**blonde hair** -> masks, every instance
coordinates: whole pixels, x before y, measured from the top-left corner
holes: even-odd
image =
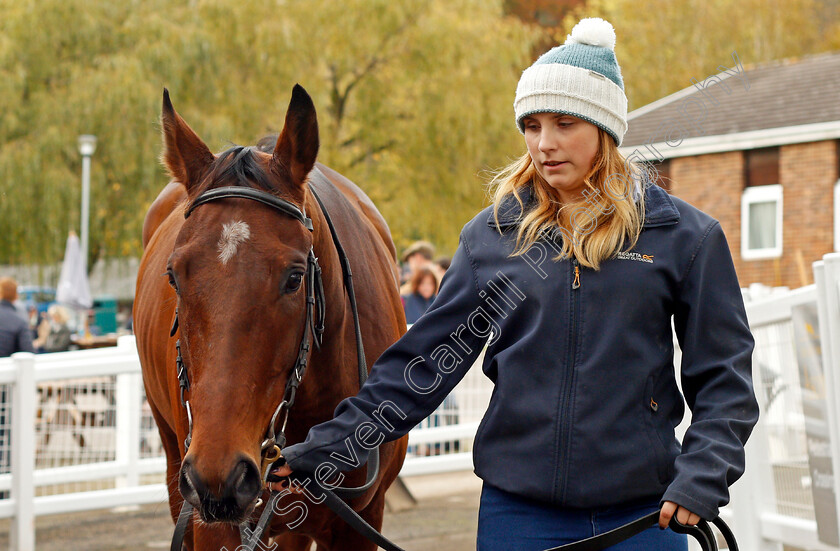
[[[519,191],[528,186],[533,185],[536,206],[521,219],[516,237],[516,246],[510,257],[521,255],[542,236],[557,231],[563,235],[561,250],[552,260],[558,260],[574,256],[581,265],[598,270],[600,263],[624,249],[626,242],[628,250],[636,245],[644,220],[644,201],[646,182],[652,181],[649,167],[627,161],[619,151],[612,137],[599,127],[599,146],[591,169],[584,179],[584,183],[590,191],[587,198],[573,203],[563,203],[554,189],[539,175],[528,152],[506,167],[497,172],[488,185],[493,198],[493,214],[498,225],[498,209],[505,197],[512,196],[524,208]],[[636,203],[634,187],[641,191],[641,198]],[[582,224],[580,217],[586,218]]]
[[[67,324],[70,318],[70,315],[67,309],[57,304],[51,304],[48,309],[48,315],[55,317],[55,321],[59,324]]]

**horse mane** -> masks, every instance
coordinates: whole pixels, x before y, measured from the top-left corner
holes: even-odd
[[[261,148],[257,146],[242,146],[236,145],[219,154],[207,175],[196,192],[196,196],[210,189],[229,186],[244,187],[256,189],[278,195],[279,190],[271,177],[264,168],[264,164],[257,153]]]

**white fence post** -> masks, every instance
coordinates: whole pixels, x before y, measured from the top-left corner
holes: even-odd
[[[141,408],[141,390],[142,382],[141,375],[133,373],[124,373],[116,376],[116,462],[126,465],[125,476],[117,478],[117,487],[134,487],[139,485],[139,471]],[[136,342],[133,337],[121,337],[118,343],[118,347],[121,352],[136,355]]]
[[[754,428],[745,446],[746,469],[743,475],[730,489],[730,504],[727,508],[731,511],[733,518],[730,524],[740,548],[753,551],[782,551],[782,544],[764,539],[762,527],[762,515],[771,505],[776,503],[772,464],[771,466],[768,434],[764,422],[768,405],[763,391],[761,367],[755,351],[752,360],[752,380],[760,411],[759,422]],[[745,306],[752,331],[761,326],[761,316],[757,315],[751,304],[755,299],[751,294],[751,300],[746,301]]]
[[[813,264],[817,293],[817,302],[820,324],[820,340],[826,389],[827,417],[830,439],[835,498],[838,513],[840,510],[840,440],[840,380],[840,253],[825,254],[822,260]]]
[[[13,354],[12,358],[17,369],[17,376],[12,399],[11,469],[12,475],[11,499],[14,501],[16,512],[11,524],[10,547],[13,551],[33,551],[35,547],[34,505],[35,433],[35,420],[37,397],[37,390],[35,374],[35,356],[27,352]]]
[[[731,527],[741,549],[756,551],[782,551],[783,547],[781,543],[768,540],[763,536],[762,515],[775,501],[773,481],[773,471],[769,459],[768,437],[763,424],[759,422],[755,427],[745,447],[746,459],[746,469],[742,477],[730,489],[730,504],[728,508],[732,513]],[[757,368],[754,368],[757,382],[761,380]],[[761,403],[761,413],[765,411],[766,404]]]

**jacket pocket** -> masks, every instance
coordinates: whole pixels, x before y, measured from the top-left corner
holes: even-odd
[[[643,416],[647,435],[655,461],[655,466],[660,484],[668,484],[672,478],[671,473],[673,469],[671,454],[663,443],[660,428],[663,424],[660,418],[664,413],[660,411],[660,407],[654,394],[655,374],[650,374],[645,385],[645,394],[642,400]]]

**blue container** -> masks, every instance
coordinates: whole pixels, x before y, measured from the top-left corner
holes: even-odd
[[[92,308],[94,313],[93,326],[95,327],[90,327],[91,332],[95,334],[117,333],[117,301],[115,297],[109,296],[103,296],[94,299]]]

